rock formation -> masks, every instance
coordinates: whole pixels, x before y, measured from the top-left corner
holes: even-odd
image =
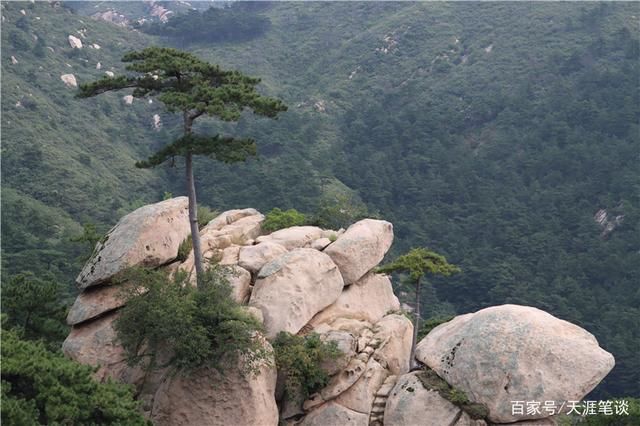
[[[77,81],[74,75],[75,74],[65,74],[60,76],[61,79],[67,87],[77,87]]]
[[[451,385],[465,392],[470,399],[486,405],[489,410],[489,420],[498,423],[508,423],[524,419],[512,413],[512,401],[556,401],[559,406],[562,401],[578,401],[592,390],[608,373],[614,366],[613,356],[599,347],[595,337],[580,327],[557,318],[536,308],[513,305],[504,305],[484,309],[472,314],[461,315],[448,322],[437,327],[416,346],[416,358],[434,370]],[[548,413],[543,411],[527,418],[532,419],[548,417]]]
[[[170,275],[181,269],[195,282],[192,251],[183,261],[177,261],[179,244],[189,235],[186,197],[179,197],[141,208],[122,218],[100,243],[76,280],[82,291],[69,312],[68,323],[73,327],[62,348],[66,355],[82,363],[95,366],[97,380],[113,379],[134,385],[146,416],[156,425],[206,424],[211,425],[391,425],[436,424],[480,426],[492,422],[510,422],[531,419],[509,417],[510,399],[579,399],[597,384],[613,365],[611,356],[599,348],[592,336],[579,328],[533,308],[509,306],[493,308],[461,316],[434,329],[418,346],[417,358],[474,401],[485,405],[489,412],[482,418],[472,418],[466,411],[422,383],[420,372],[408,372],[413,328],[411,321],[400,312],[400,302],[393,292],[389,278],[373,271],[393,242],[393,226],[385,221],[366,219],[352,225],[346,232],[307,226],[293,227],[263,235],[264,216],[254,209],[230,210],[219,215],[200,230],[204,258],[223,267],[233,288],[233,298],[246,305],[246,310],[264,323],[267,340],[284,331],[304,335],[315,331],[323,341],[334,341],[342,355],[322,367],[329,375],[329,384],[304,401],[295,401],[277,391],[275,363],[262,365],[259,376],[242,376],[237,368],[224,375],[205,367],[188,375],[171,374],[167,369],[150,372],[126,364],[124,349],[117,343],[113,323],[125,302],[119,292],[135,290],[134,283],[124,283],[116,279],[126,267],[137,265],[164,269]],[[271,351],[270,343],[262,337],[266,350]]]

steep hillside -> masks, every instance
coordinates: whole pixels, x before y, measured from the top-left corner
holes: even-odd
[[[140,203],[160,200],[165,192],[183,194],[182,167],[143,171],[133,168],[134,160],[145,156],[169,138],[177,121],[157,105],[138,101],[126,106],[120,93],[90,100],[77,100],[59,77],[72,72],[80,82],[123,69],[119,59],[126,50],[160,42],[188,49],[209,60],[263,78],[262,91],[285,100],[290,109],[276,122],[245,117],[236,125],[202,124],[206,130],[231,132],[257,138],[261,158],[246,165],[224,166],[204,158],[196,162],[200,201],[217,209],[252,206],[264,211],[278,207],[312,211],[337,193],[347,194],[395,224],[394,255],[417,244],[432,247],[463,268],[464,273],[444,283],[434,279],[425,295],[426,317],[470,311],[505,302],[532,305],[584,326],[616,357],[617,366],[604,382],[602,395],[640,395],[638,357],[640,305],[639,211],[637,156],[640,131],[638,4],[486,3],[274,3],[255,11],[271,21],[264,35],[240,42],[202,43],[149,35],[48,5],[12,2],[2,4],[3,269],[11,273],[24,269],[51,270],[70,280],[77,271],[70,260],[81,254],[67,240],[86,222],[97,222],[103,230]],[[75,6],[83,15],[121,7],[103,2]],[[122,13],[136,19],[147,12],[137,4],[123,4]],[[83,49],[72,49],[66,37],[71,34],[83,40]],[[158,113],[164,125],[161,131],[153,130],[152,115]]]

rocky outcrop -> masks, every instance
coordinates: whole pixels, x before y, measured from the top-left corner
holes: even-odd
[[[465,392],[472,401],[484,404],[489,408],[489,420],[498,423],[507,423],[525,419],[521,416],[512,414],[511,401],[555,401],[580,400],[596,386],[614,366],[613,356],[599,347],[595,337],[583,329],[535,308],[515,305],[504,305],[484,309],[472,314],[461,315],[448,322],[437,327],[417,345],[416,358],[434,370],[451,385]],[[531,419],[546,417],[548,413],[530,415]]]
[[[176,258],[179,246],[189,234],[190,230],[188,218],[188,201],[186,197],[178,197],[140,208],[122,218],[115,227],[110,230],[102,241],[98,243],[91,259],[84,267],[76,279],[77,284],[82,289],[105,282],[129,267],[136,266],[142,266],[153,267],[162,265]]]
[[[388,277],[373,271],[391,245],[394,230],[388,222],[366,219],[351,226],[347,231],[334,231],[313,227],[294,227],[263,235],[264,216],[254,209],[229,210],[217,216],[200,230],[203,257],[226,274],[235,300],[264,325],[268,339],[283,331],[304,335],[317,332],[321,340],[334,342],[342,354],[320,366],[329,376],[328,384],[303,401],[276,391],[277,373],[273,364],[263,364],[258,375],[242,375],[240,364],[223,375],[204,366],[191,374],[161,368],[151,372],[127,365],[124,351],[117,341],[113,324],[126,300],[119,295],[137,291],[134,283],[113,279],[128,266],[143,265],[158,268],[171,275],[183,270],[195,286],[193,251],[183,260],[175,260],[179,246],[190,233],[185,196],[144,207],[122,218],[99,245],[77,280],[83,290],[69,312],[68,322],[73,327],[62,348],[66,355],[82,363],[96,367],[96,378],[133,384],[147,416],[156,425],[208,424],[259,425],[293,424],[308,425],[386,425],[441,424],[460,426],[485,426],[487,421],[523,424],[555,424],[552,418],[529,419],[510,415],[512,400],[579,400],[596,385],[613,366],[613,357],[599,348],[593,336],[579,328],[534,308],[506,305],[464,315],[436,328],[418,346],[416,357],[435,371],[409,372],[413,324],[402,312]],[[443,378],[473,401],[487,406],[473,412],[425,381],[426,372],[450,390]],[[275,398],[280,398],[280,415]],[[171,354],[157,354],[169,360]]]
[[[339,297],[343,287],[343,281],[336,266],[326,254],[313,249],[299,248],[292,251],[264,265],[258,274],[249,305],[260,308],[263,312],[266,333],[269,338],[273,338],[281,331],[296,333],[317,313],[332,303]]]
[[[381,261],[393,242],[393,227],[390,222],[370,219],[364,219],[350,226],[345,233],[339,236],[336,241],[327,247],[324,251],[336,264],[340,270],[346,286],[356,282]]]

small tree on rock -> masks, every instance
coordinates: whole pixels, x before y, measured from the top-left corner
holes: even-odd
[[[228,71],[200,59],[189,53],[169,48],[152,47],[124,55],[122,61],[129,63],[125,68],[135,74],[115,77],[106,77],[94,82],[80,85],[78,97],[86,98],[110,91],[133,88],[133,97],[154,96],[163,103],[169,112],[181,113],[183,118],[182,136],[157,152],[146,160],[136,163],[136,167],[145,168],[154,167],[178,156],[185,157],[187,187],[189,203],[189,216],[194,253],[196,274],[199,282],[204,273],[202,254],[198,228],[196,195],[192,160],[195,155],[208,156],[227,163],[239,162],[256,155],[255,140],[228,137],[197,135],[192,132],[194,121],[204,115],[215,117],[223,121],[237,121],[245,109],[251,109],[255,114],[275,118],[279,112],[286,111],[286,106],[279,100],[260,95],[256,89],[259,79],[246,76],[237,71]]]
[[[394,261],[377,269],[379,273],[389,273],[401,271],[409,273],[409,278],[415,286],[415,318],[410,359],[411,366],[415,367],[416,363],[414,358],[418,332],[420,325],[420,295],[421,281],[424,275],[429,274],[435,274],[447,276],[461,271],[457,266],[449,264],[444,256],[436,253],[425,248],[413,248],[407,253],[399,257]]]

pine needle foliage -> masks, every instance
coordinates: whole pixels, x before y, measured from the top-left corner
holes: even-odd
[[[194,261],[198,283],[203,279],[204,273],[202,253],[198,229],[196,194],[193,167],[193,156],[200,155],[211,157],[225,163],[241,162],[257,154],[255,140],[215,135],[196,135],[192,133],[194,121],[203,115],[214,117],[226,123],[239,120],[244,110],[249,109],[258,115],[273,118],[288,108],[279,100],[261,95],[256,88],[261,79],[246,76],[238,71],[229,71],[200,59],[190,53],[171,48],[151,47],[128,53],[122,59],[131,74],[114,77],[105,77],[96,81],[80,85],[77,96],[81,98],[91,97],[110,91],[133,89],[132,96],[139,98],[152,96],[164,104],[169,112],[183,114],[183,135],[145,160],[135,163],[138,168],[152,168],[178,156],[185,158],[187,188],[189,200],[189,218],[195,257]]]
[[[284,373],[286,378],[284,390],[292,396],[297,396],[303,400],[323,387],[328,383],[329,377],[322,367],[323,363],[337,358],[342,354],[334,342],[323,342],[317,333],[313,333],[306,336],[299,336],[280,331],[273,343],[278,370]]]
[[[257,332],[261,331],[261,324],[232,299],[232,291],[221,269],[213,267],[206,271],[199,289],[192,286],[183,274],[177,274],[172,281],[163,272],[144,269],[131,269],[122,278],[138,284],[122,295],[128,301],[115,323],[118,339],[126,350],[129,362],[133,365],[140,364],[151,370],[160,367],[169,367],[189,373],[200,367],[212,367],[223,373],[226,367],[237,365],[238,359],[243,358],[243,373],[255,373],[263,362],[269,362],[269,355],[257,337]]]
[[[61,353],[49,351],[42,342],[23,341],[15,329],[5,329],[5,322],[3,317],[2,344],[2,364],[1,403],[2,423],[9,425],[104,425],[109,424],[144,425],[148,424],[140,414],[131,387],[110,382],[98,383],[91,377],[93,372],[91,367],[78,364],[66,358]]]
[[[377,272],[382,273],[405,272],[409,274],[409,278],[415,284],[415,319],[410,359],[410,363],[415,366],[414,356],[418,335],[420,328],[420,296],[421,280],[425,274],[430,274],[448,276],[461,271],[457,266],[449,264],[444,256],[425,248],[413,248],[407,253],[399,257],[391,263],[378,267]]]

